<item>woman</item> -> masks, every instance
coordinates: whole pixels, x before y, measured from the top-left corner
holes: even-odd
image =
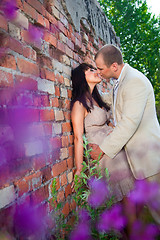
[[[71,118],[73,127],[74,137],[74,151],[76,170],[76,175],[79,175],[82,169],[83,155],[83,138],[82,138],[85,128],[86,137],[90,143],[94,143],[98,145],[103,141],[104,137],[112,131],[112,127],[107,125],[109,122],[110,115],[109,110],[110,109],[102,100],[98,92],[96,85],[101,82],[101,80],[97,73],[96,69],[91,65],[83,63],[76,68],[72,71],[71,77],[73,90],[72,96],[71,109]],[[110,176],[110,185],[116,200],[118,201],[122,200],[125,195],[133,188],[134,179],[129,167],[124,150],[123,149],[114,159],[110,159],[105,154],[100,161],[100,166],[103,172],[104,168],[108,168]]]

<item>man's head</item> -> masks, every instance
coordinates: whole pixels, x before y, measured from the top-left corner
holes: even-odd
[[[118,78],[120,74],[121,70],[123,66],[123,59],[121,51],[118,48],[111,44],[106,44],[108,45],[103,46],[97,53],[95,57],[95,61],[97,66],[97,70],[102,77],[107,79],[112,78]]]

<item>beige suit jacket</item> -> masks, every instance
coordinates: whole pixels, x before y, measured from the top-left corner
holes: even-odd
[[[156,114],[154,92],[152,86],[150,82],[142,73],[127,64],[122,74],[119,84],[116,101],[115,110],[115,116],[117,124],[112,133],[106,137],[100,146],[104,153],[108,155],[109,157],[114,158],[117,153],[124,147],[127,155],[128,162],[130,166],[134,176],[138,179],[142,179],[156,174],[160,172],[160,127],[157,118]],[[112,110],[114,115],[113,106],[113,90],[109,94],[107,93],[102,95],[103,100],[108,104],[112,105]]]

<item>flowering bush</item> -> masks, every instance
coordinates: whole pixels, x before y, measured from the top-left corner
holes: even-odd
[[[92,151],[87,149],[88,142],[84,135],[84,154],[86,159],[83,163],[83,168],[80,176],[75,176],[75,189],[76,193],[75,200],[77,204],[79,211],[78,219],[73,230],[70,235],[70,240],[78,240],[83,239],[87,240],[94,239],[101,239],[99,240],[107,239],[114,240],[119,239],[142,240],[150,240],[157,239],[156,237],[160,236],[160,232],[156,223],[154,223],[153,219],[149,222],[142,221],[141,218],[135,220],[132,224],[132,229],[128,236],[126,236],[125,230],[129,221],[128,216],[124,215],[123,206],[121,202],[117,203],[113,203],[114,197],[113,197],[108,184],[109,180],[109,174],[106,168],[106,177],[104,178],[101,174],[99,167],[99,159],[96,161],[91,161],[89,152]],[[149,182],[145,180],[140,181],[135,181],[135,187],[130,193],[127,197],[128,203],[126,209],[128,209],[128,215],[132,214],[136,214],[132,208],[136,204],[143,214],[144,206],[149,206],[149,208],[160,212],[160,203],[159,205],[160,198],[157,197],[160,196],[160,187],[157,183],[153,182]]]

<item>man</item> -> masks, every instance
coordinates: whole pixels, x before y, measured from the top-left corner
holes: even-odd
[[[113,91],[103,94],[102,97],[104,101],[112,106],[112,111],[115,123],[115,127],[111,133],[106,137],[100,146],[100,148],[96,145],[92,145],[92,148],[98,153],[102,150],[106,155],[114,160],[115,155],[119,153],[122,148],[124,148],[127,156],[127,159],[134,177],[139,180],[146,178],[151,181],[155,180],[160,182],[160,127],[156,115],[154,91],[150,82],[142,73],[127,64],[124,64],[122,55],[120,50],[113,45],[109,44],[101,48],[97,53],[95,57],[96,67],[97,65],[97,71],[101,76],[103,78],[108,79],[112,78],[117,80]],[[92,152],[90,157],[94,158],[94,152]]]

